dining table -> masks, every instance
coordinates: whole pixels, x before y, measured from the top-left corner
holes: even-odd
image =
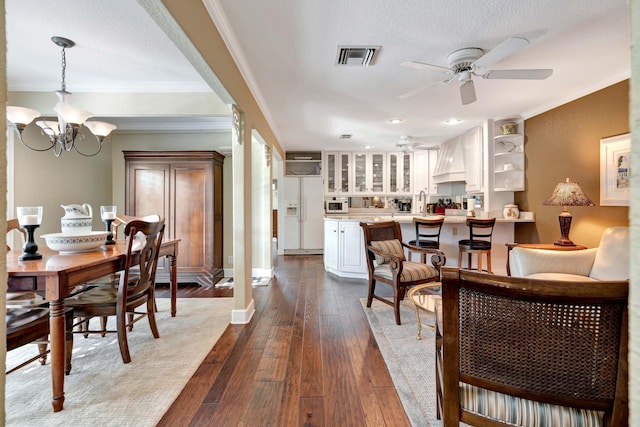
[[[62,411],[64,404],[64,389],[65,337],[66,331],[64,314],[65,306],[65,298],[71,294],[76,286],[120,271],[124,268],[125,254],[125,241],[121,240],[112,245],[104,245],[95,250],[75,253],[67,253],[54,251],[45,246],[37,251],[42,254],[42,259],[23,261],[19,259],[23,250],[7,250],[6,260],[8,279],[8,291],[36,291],[50,302],[50,352],[52,383],[52,404],[54,412]],[[176,317],[177,268],[178,246],[180,239],[166,240],[160,246],[159,257],[168,259],[170,271],[170,280],[171,316]]]

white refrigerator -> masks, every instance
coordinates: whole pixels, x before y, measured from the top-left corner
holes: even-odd
[[[324,246],[324,226],[323,221],[324,213],[323,182],[321,176],[285,176],[284,181],[283,197],[284,203],[283,228],[283,248],[285,254],[322,254]]]

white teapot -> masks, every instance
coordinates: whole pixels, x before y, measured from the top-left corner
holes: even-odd
[[[81,205],[77,204],[63,205],[60,206],[65,210],[65,215],[61,219],[61,229],[63,235],[72,236],[81,236],[90,234],[92,229],[92,209],[90,205],[85,203]]]

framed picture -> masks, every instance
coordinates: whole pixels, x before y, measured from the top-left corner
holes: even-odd
[[[630,180],[631,138],[629,133],[621,135],[614,136],[601,139],[600,144],[600,206],[629,206],[630,184]]]

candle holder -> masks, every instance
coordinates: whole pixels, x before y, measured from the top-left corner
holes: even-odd
[[[23,253],[19,258],[21,261],[42,259],[42,254],[38,253],[38,246],[34,240],[34,230],[40,226],[42,218],[42,206],[36,207],[17,207],[17,215],[20,226],[26,230],[27,234],[27,241],[23,247]]]
[[[117,207],[115,206],[100,206],[101,213],[101,217],[104,223],[106,224],[107,238],[104,245],[113,245],[117,243],[113,239],[113,235],[111,227],[116,217]]]

